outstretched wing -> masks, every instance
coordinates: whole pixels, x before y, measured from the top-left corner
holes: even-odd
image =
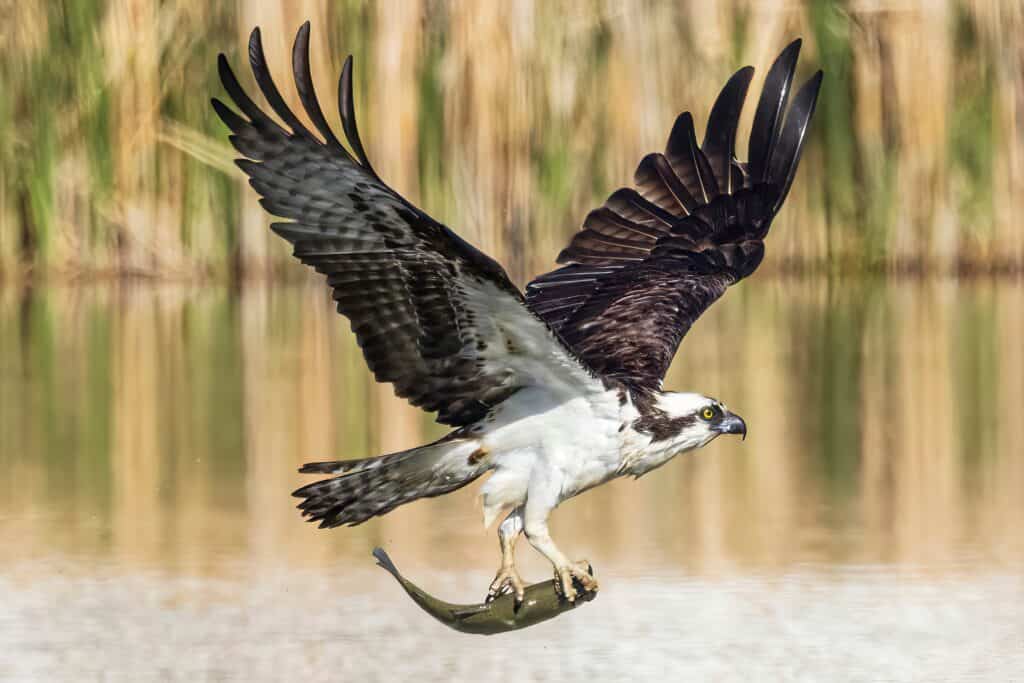
[[[323,140],[318,139],[287,106],[268,72],[258,28],[250,35],[249,58],[258,87],[285,126],[274,121],[248,97],[221,54],[218,69],[224,86],[242,116],[215,99],[212,105],[233,134],[230,141],[245,158],[237,160],[268,212],[290,220],[272,224],[273,231],[294,245],[294,256],[327,276],[339,312],[348,317],[370,368],[378,381],[393,383],[397,394],[428,411],[438,411],[438,421],[460,427],[482,418],[490,408],[525,386],[544,384],[557,375],[559,384],[596,382],[556,339],[544,322],[528,310],[519,291],[497,263],[401,197],[381,180],[367,159],[356,126],[352,103],[351,56],[346,62],[339,82],[339,105],[345,137],[354,154],[347,151],[326,122],[313,88],[309,64],[309,23],[300,28],[293,49],[293,70],[300,101]]]
[[[820,70],[801,88],[785,111],[800,47],[799,39],[785,49],[770,68],[755,114],[746,164],[735,159],[734,148],[739,116],[754,69],[746,66],[731,77],[713,105],[702,146],[698,148],[691,114],[683,112],[674,123],[665,152],[647,155],[635,173],[636,189],[620,189],[590,215],[557,260],[565,266],[537,278],[527,286],[527,304],[551,326],[575,354],[596,372],[640,390],[659,388],[680,342],[695,320],[732,284],[754,272],[764,255],[763,240],[793,181],[822,79]]]

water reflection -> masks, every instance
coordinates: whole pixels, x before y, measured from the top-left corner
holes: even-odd
[[[405,447],[439,435],[444,429],[371,381],[345,322],[334,314],[327,294],[315,285],[247,286],[238,294],[214,287],[108,285],[0,292],[0,460],[7,473],[0,485],[0,539],[8,563],[54,556],[187,573],[209,573],[238,560],[315,567],[347,558],[362,564],[371,545],[386,541],[434,568],[488,569],[497,561],[494,539],[482,530],[473,490],[412,505],[362,527],[325,533],[301,524],[288,493],[305,479],[294,472],[303,461],[370,454]],[[714,394],[746,417],[752,432],[745,443],[727,439],[637,482],[616,482],[570,502],[554,515],[555,533],[575,552],[618,572],[638,575],[667,568],[711,576],[738,566],[777,572],[805,562],[832,564],[889,563],[939,570],[1022,565],[1024,547],[1016,524],[1024,515],[1024,421],[1024,287],[1014,282],[808,280],[758,278],[712,309],[687,340],[666,385]],[[544,563],[531,558],[526,566],[545,572]]]
[[[511,680],[662,679],[668,670],[687,680],[867,680],[932,680],[958,672],[997,681],[1024,667],[1024,546],[1018,523],[1024,516],[1024,344],[1024,285],[1008,281],[830,281],[757,277],[714,307],[688,338],[666,385],[714,394],[746,417],[751,431],[746,442],[726,438],[639,481],[618,481],[571,501],[553,516],[554,534],[572,554],[592,559],[605,587],[599,600],[553,622],[484,643],[447,631],[419,612],[371,562],[369,548],[383,543],[420,584],[448,600],[480,599],[499,558],[493,531],[483,531],[473,489],[413,504],[357,528],[322,532],[301,522],[288,493],[304,479],[294,471],[303,461],[371,454],[423,442],[444,430],[371,380],[354,341],[320,285],[246,285],[238,293],[215,287],[109,284],[0,291],[0,637],[0,680],[396,680],[476,680],[480,671],[500,671]],[[519,554],[528,580],[546,579],[550,568],[525,545]]]

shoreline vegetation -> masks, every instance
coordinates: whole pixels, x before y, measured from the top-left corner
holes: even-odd
[[[739,66],[752,63],[758,70],[750,93],[755,93],[775,51],[795,36],[804,37],[802,68],[824,68],[826,78],[809,146],[787,205],[775,222],[765,269],[781,274],[1022,275],[1024,266],[1024,106],[1024,7],[1007,0],[938,0],[926,10],[910,2],[786,4],[741,2],[725,6],[677,3],[527,2],[505,5],[448,1],[296,3],[86,2],[16,3],[0,35],[6,49],[0,67],[0,283],[114,278],[227,282],[255,279],[294,279],[287,247],[266,229],[270,220],[247,190],[222,127],[208,104],[220,92],[215,55],[224,50],[248,88],[252,77],[243,66],[246,34],[261,24],[272,70],[286,83],[292,37],[301,21],[312,20],[313,78],[324,104],[334,103],[341,62],[350,51],[355,57],[356,109],[370,157],[384,178],[409,199],[503,263],[519,284],[547,267],[589,210],[630,179],[640,157],[662,147],[676,113],[689,108],[701,126],[722,81]],[[754,108],[748,100],[740,132],[748,130]],[[328,105],[327,118],[338,127],[337,113]]]

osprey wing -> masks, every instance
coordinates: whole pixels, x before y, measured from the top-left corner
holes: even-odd
[[[636,188],[615,191],[600,209],[593,210],[557,260],[565,266],[538,277],[527,286],[527,304],[553,328],[582,361],[600,374],[640,390],[659,388],[681,340],[696,319],[734,283],[754,272],[764,255],[763,240],[792,183],[823,77],[819,70],[796,94],[786,110],[800,46],[799,39],[786,48],[771,66],[754,116],[747,163],[736,160],[734,148],[739,116],[754,69],[746,66],[731,77],[713,105],[702,146],[697,146],[692,116],[683,112],[675,122],[664,152],[647,155],[635,173]]]
[[[595,381],[558,341],[544,322],[528,310],[520,293],[500,265],[401,197],[381,180],[368,161],[357,130],[352,101],[351,58],[346,61],[339,83],[339,106],[345,136],[353,154],[346,149],[328,126],[314,91],[309,68],[309,23],[300,28],[293,49],[293,70],[300,101],[323,140],[318,139],[285,104],[268,71],[258,28],[250,35],[249,58],[256,81],[269,104],[285,125],[280,125],[256,105],[243,90],[222,54],[219,59],[219,77],[241,115],[214,99],[213,107],[232,132],[231,141],[244,158],[237,161],[269,213],[288,219],[270,227],[293,245],[296,258],[326,275],[339,312],[348,318],[370,368],[378,381],[393,383],[396,393],[428,411],[437,411],[441,422],[460,427],[482,418],[488,409],[524,386],[546,383],[557,374],[561,385]]]

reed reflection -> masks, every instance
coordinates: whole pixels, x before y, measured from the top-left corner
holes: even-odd
[[[237,293],[215,287],[100,285],[0,291],[0,461],[9,473],[0,486],[0,543],[14,551],[8,562],[51,555],[188,572],[215,572],[227,562],[317,565],[363,556],[383,539],[440,566],[487,564],[492,539],[482,529],[473,489],[442,499],[423,501],[354,529],[321,532],[301,523],[288,493],[304,480],[294,469],[307,460],[364,456],[425,441],[445,430],[371,380],[352,337],[319,285],[250,286]],[[1024,286],[1010,281],[882,281],[761,278],[740,287],[730,304],[713,308],[685,342],[665,385],[685,389],[693,382],[747,416],[751,436],[744,442],[718,442],[705,453],[683,459],[641,480],[614,482],[565,505],[552,518],[578,552],[633,571],[672,569],[711,574],[738,565],[773,571],[803,563],[883,563],[940,568],[1020,564],[1024,551],[1015,523],[1024,511],[1021,413],[1024,405]]]

